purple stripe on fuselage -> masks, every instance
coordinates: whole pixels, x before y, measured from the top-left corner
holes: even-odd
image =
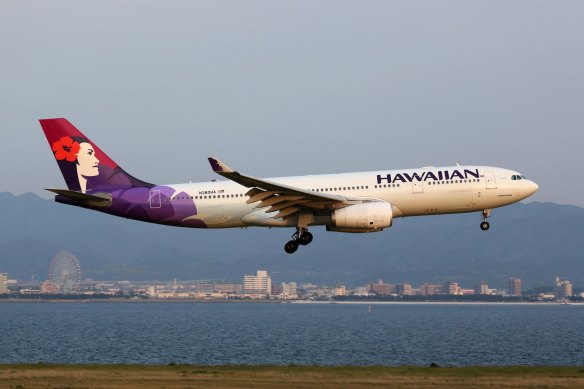
[[[197,215],[197,209],[194,201],[189,195],[184,192],[176,192],[173,188],[166,186],[157,186],[150,188],[146,187],[120,188],[101,188],[100,192],[106,192],[112,194],[112,204],[107,207],[90,207],[90,208],[111,214],[127,218],[149,222],[177,226],[199,228],[207,228],[206,224],[201,220],[192,217]]]

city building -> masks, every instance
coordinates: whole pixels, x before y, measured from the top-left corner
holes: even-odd
[[[395,284],[385,284],[381,278],[377,283],[369,283],[368,288],[369,292],[372,293],[376,295],[385,296],[393,294],[397,294],[397,288]]]
[[[405,282],[401,284],[397,284],[396,288],[397,290],[397,294],[402,295],[413,295],[414,293],[413,289],[411,284]]]
[[[298,298],[297,290],[297,286],[296,282],[291,282],[287,283],[283,282],[281,284],[281,288],[282,290],[280,294],[280,298],[283,299],[294,299]]]
[[[367,285],[363,287],[356,287],[353,292],[353,295],[356,296],[367,297],[371,295],[371,294]]]
[[[346,296],[346,287],[343,285],[339,285],[341,286],[336,286],[334,290],[334,296]]]
[[[271,294],[272,288],[272,283],[271,278],[266,270],[258,270],[255,275],[245,275],[243,284],[244,294],[252,297],[259,298],[263,298],[267,297]]]
[[[512,296],[521,296],[522,292],[522,283],[521,279],[517,278],[509,278],[508,289],[508,294]]]
[[[573,287],[570,281],[565,280],[561,280],[560,277],[556,277],[556,294],[555,292],[556,297],[561,299],[562,298],[569,297],[573,296]]]
[[[0,273],[0,294],[7,294],[8,292],[8,280],[7,273]]]
[[[232,283],[215,283],[214,286],[214,291],[217,292],[221,292],[231,294],[241,294],[242,292],[242,284]]]
[[[490,293],[488,285],[486,281],[481,281],[480,285],[477,285],[475,288],[475,294],[486,295]]]
[[[457,282],[449,282],[445,285],[445,289],[446,289],[448,294],[451,295],[461,295],[463,294],[459,285]]]
[[[366,288],[369,293],[381,296],[398,295],[413,295],[413,289],[410,283],[392,284],[385,284],[381,278],[377,283],[370,282]]]
[[[445,290],[444,285],[438,284],[424,284],[420,286],[420,295],[426,296],[433,295],[442,294],[446,294]]]
[[[53,283],[49,281],[44,281],[41,285],[41,292],[45,294],[58,294],[60,291],[59,287]]]

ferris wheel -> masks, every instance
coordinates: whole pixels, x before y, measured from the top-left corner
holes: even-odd
[[[53,259],[49,268],[48,281],[56,288],[59,293],[70,293],[79,291],[79,286],[81,275],[80,265],[78,259],[72,254],[68,252],[59,252]]]

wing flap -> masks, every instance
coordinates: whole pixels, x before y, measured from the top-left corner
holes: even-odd
[[[263,200],[262,200],[254,207],[257,208],[261,208],[269,206],[288,201],[295,202],[304,198],[303,196],[293,196],[279,195],[275,195]]]
[[[282,218],[286,218],[299,211],[300,211],[300,208],[296,207],[289,207],[287,208],[282,210],[272,217],[274,219]]]
[[[279,192],[271,191],[260,191],[259,193],[252,195],[251,196],[246,202],[247,204],[251,204],[257,202],[257,201],[261,201],[269,197],[274,195],[279,194]]]
[[[309,202],[311,200],[296,200],[294,201],[289,201],[281,203],[276,204],[272,206],[267,210],[266,209],[266,213],[269,213],[277,211],[288,208],[288,207],[292,207],[296,205],[301,205]]]

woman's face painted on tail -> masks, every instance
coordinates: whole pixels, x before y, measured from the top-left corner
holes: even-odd
[[[78,173],[85,177],[95,176],[99,175],[99,170],[98,166],[100,161],[96,158],[94,150],[92,145],[86,142],[82,142],[78,153],[77,158],[78,168],[77,166]]]

